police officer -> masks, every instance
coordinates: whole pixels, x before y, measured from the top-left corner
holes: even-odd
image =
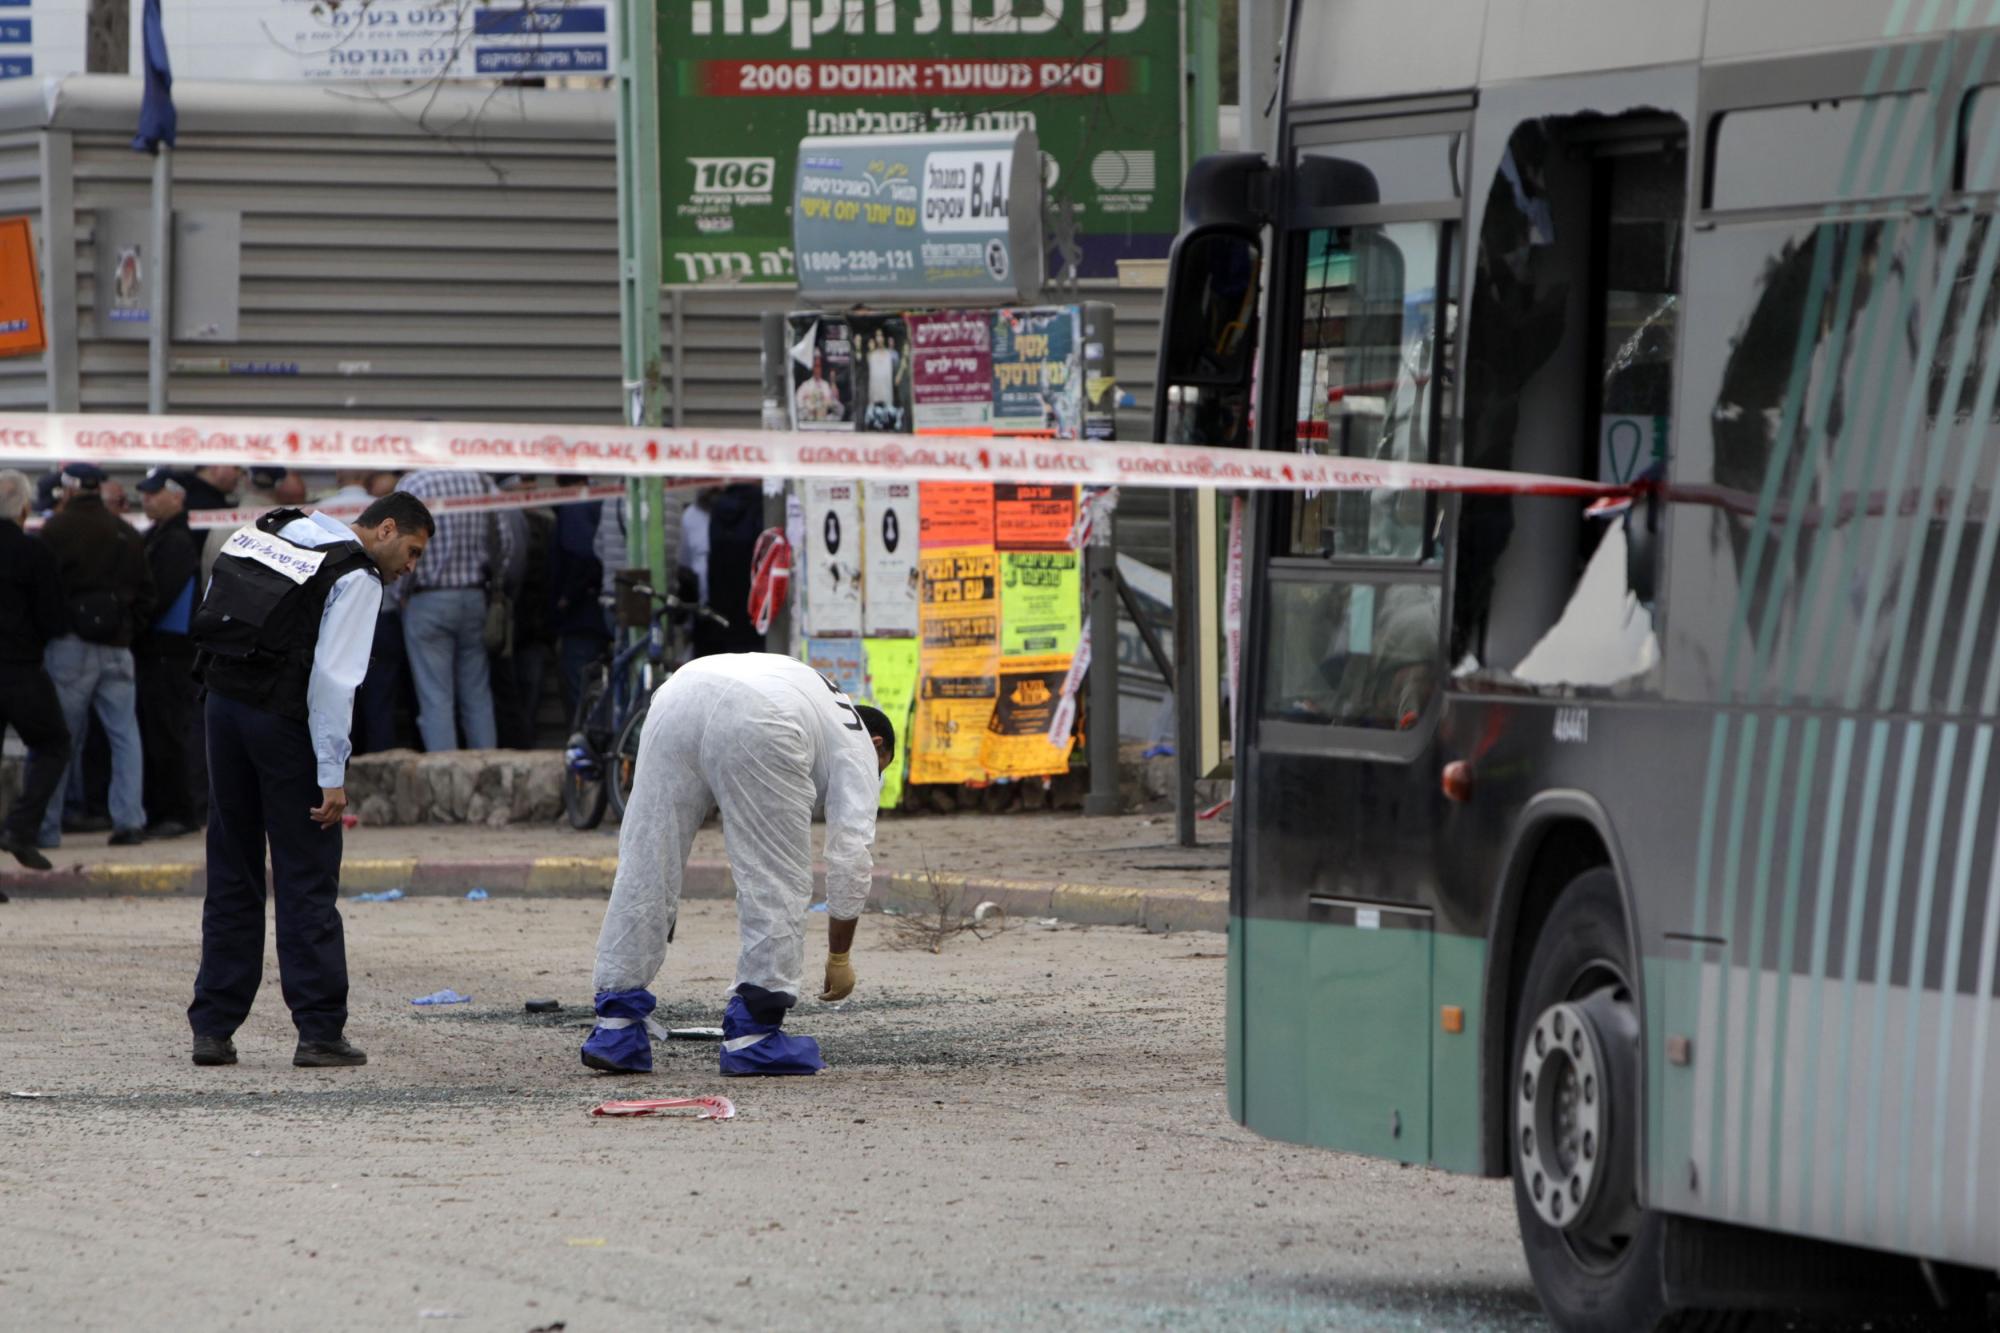
[[[278,923],[277,949],[283,992],[300,1036],[292,1063],[305,1067],[362,1065],[367,1055],[344,1040],[348,983],[341,919],[336,908],[352,701],[367,665],[383,588],[415,564],[436,528],[422,501],[399,491],[377,500],[352,524],[295,509],[277,509],[231,535],[219,550],[212,582],[192,625],[204,685],[209,804],[202,956],[189,1015],[195,1065],[235,1064],[232,1034],[248,1015],[262,974],[266,843]]]

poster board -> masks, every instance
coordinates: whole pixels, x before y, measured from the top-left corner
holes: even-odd
[[[866,542],[863,578],[863,633],[868,637],[914,637],[919,633],[918,604],[918,546],[920,535],[917,482],[867,481],[862,483],[862,519]]]
[[[987,724],[996,703],[998,656],[997,554],[990,544],[923,551],[920,562],[920,674],[912,735],[910,781],[922,783],[957,783],[980,780],[987,776],[980,757]]]
[[[859,497],[860,483],[853,480],[808,479],[805,484],[806,630],[808,637],[859,637],[863,631],[861,579],[864,541],[862,534]]]
[[[852,343],[847,321],[836,317],[807,313],[788,316],[789,409],[794,430],[853,430],[854,385]]]

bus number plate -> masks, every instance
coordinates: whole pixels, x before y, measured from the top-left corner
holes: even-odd
[[[1589,711],[1583,708],[1558,708],[1554,713],[1553,736],[1555,741],[1561,743],[1587,743],[1588,735]]]

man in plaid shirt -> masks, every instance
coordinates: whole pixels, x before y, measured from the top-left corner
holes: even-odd
[[[497,495],[499,490],[486,475],[471,471],[424,469],[406,475],[398,488],[424,501],[435,513],[437,528],[422,565],[404,581],[404,637],[419,708],[418,723],[425,749],[434,752],[456,749],[460,733],[467,749],[496,748],[497,734],[484,631],[489,580],[496,583],[512,554],[513,536],[507,524],[495,522],[491,512],[454,512],[438,503],[453,497]]]

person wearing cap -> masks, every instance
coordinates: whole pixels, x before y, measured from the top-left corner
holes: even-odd
[[[28,749],[21,788],[0,827],[0,849],[31,870],[48,870],[52,865],[37,847],[40,826],[61,785],[70,750],[70,738],[55,688],[44,666],[44,646],[66,628],[66,612],[60,595],[56,562],[43,541],[24,530],[32,506],[34,484],[22,471],[0,469],[0,731],[11,725]]]
[[[173,838],[193,832],[197,825],[189,752],[199,738],[195,729],[196,682],[193,675],[194,651],[190,628],[199,577],[200,551],[185,510],[186,489],[163,467],[155,467],[136,487],[149,526],[143,542],[161,610],[134,641],[144,778],[143,799],[150,821],[145,830],[149,838]]]
[[[45,522],[41,538],[56,558],[59,589],[68,613],[69,632],[50,640],[44,656],[71,739],[69,792],[82,804],[81,759],[88,715],[95,714],[111,747],[111,845],[133,845],[144,839],[142,746],[136,712],[136,672],[130,645],[138,628],[150,622],[157,596],[143,541],[136,529],[104,508],[100,490],[106,475],[92,463],[71,463],[62,470],[62,494],[56,513]],[[53,801],[42,822],[40,846],[60,846],[61,812]]]

